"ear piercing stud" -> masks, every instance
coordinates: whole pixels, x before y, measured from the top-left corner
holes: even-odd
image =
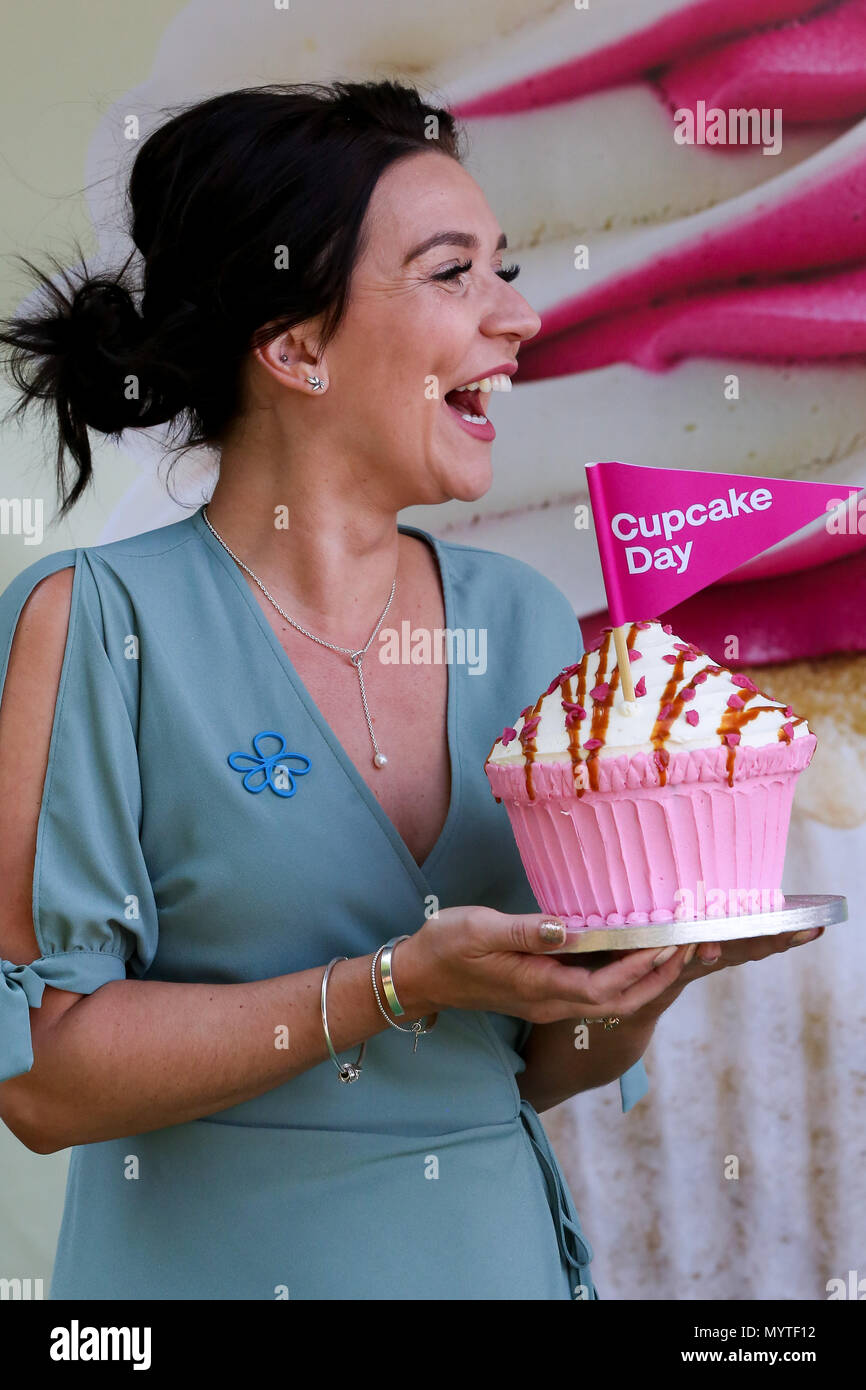
[[[312,387],[314,391],[322,391],[325,389],[326,383],[317,376],[309,376],[305,379]],[[287,354],[281,354],[279,359],[283,362],[288,360]]]

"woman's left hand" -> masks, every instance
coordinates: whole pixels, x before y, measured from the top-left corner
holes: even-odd
[[[817,927],[809,930],[735,939],[722,942],[703,942],[691,945],[682,969],[669,989],[655,999],[647,1008],[659,1013],[669,1007],[690,982],[716,973],[723,968],[759,960],[816,939],[822,935],[825,927]]]

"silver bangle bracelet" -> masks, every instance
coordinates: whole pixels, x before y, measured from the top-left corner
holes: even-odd
[[[322,980],[321,995],[321,1011],[324,1034],[330,1055],[338,1071],[340,1081],[346,1083],[353,1082],[359,1078],[362,1068],[362,1063],[366,1047],[366,1040],[362,1042],[358,1056],[354,1062],[340,1062],[334,1050],[328,1029],[326,1009],[326,993],[329,976],[335,964],[348,958],[343,956],[334,958],[325,969]]]

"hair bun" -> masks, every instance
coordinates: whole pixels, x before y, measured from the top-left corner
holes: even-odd
[[[86,281],[77,288],[72,298],[68,317],[69,333],[78,351],[92,347],[118,357],[137,347],[142,340],[144,325],[127,288],[117,281],[100,277]]]

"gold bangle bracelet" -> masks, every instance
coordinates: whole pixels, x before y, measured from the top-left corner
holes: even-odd
[[[401,1026],[390,1019],[382,1003],[376,979],[376,969],[377,963],[381,964],[380,957],[384,959],[384,953],[387,948],[389,956],[399,942],[394,942],[391,948],[380,946],[374,956],[371,969],[371,980],[377,1004],[380,1012],[390,1026],[398,1031],[414,1033],[413,1054],[417,1051],[418,1038],[432,1029],[438,1018],[438,1012],[423,1017],[408,1027]],[[404,940],[409,938],[402,936],[399,940]],[[385,975],[383,970],[383,986],[385,981]],[[400,1006],[400,1014],[405,1012]],[[392,991],[396,1002],[396,995],[393,991],[393,984]]]
[[[397,938],[390,946],[386,946],[383,950],[380,963],[380,969],[383,987],[391,1011],[398,1017],[404,1015],[404,1010],[400,1004],[394,986],[391,965],[392,954],[397,944],[404,940],[408,939],[408,933]]]

